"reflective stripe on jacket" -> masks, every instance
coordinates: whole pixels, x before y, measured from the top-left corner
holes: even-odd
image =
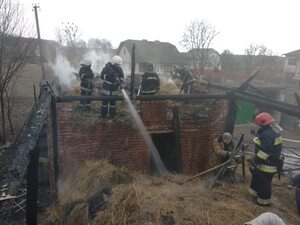
[[[159,78],[157,74],[152,72],[147,72],[142,75],[141,89],[141,93],[148,93],[146,94],[156,93],[156,91],[160,86],[160,82]]]

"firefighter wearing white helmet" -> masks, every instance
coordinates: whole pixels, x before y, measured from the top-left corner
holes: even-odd
[[[111,62],[113,65],[117,64],[118,65],[122,65],[123,63],[122,58],[120,56],[116,55],[114,57],[113,55]]]
[[[80,64],[81,66],[86,67],[90,67],[92,62],[90,61],[92,60],[87,59],[83,59]]]
[[[124,74],[122,69],[121,67],[122,63],[122,59],[120,56],[116,55],[112,57],[111,62],[108,62],[103,69],[100,76],[103,81],[102,90],[102,95],[110,96],[117,95],[119,91],[119,87],[121,83],[122,83],[124,78]],[[115,117],[117,113],[116,105],[116,101],[112,100],[108,101],[109,100],[103,100],[102,102],[101,113],[101,117],[105,117],[109,116],[111,118]]]
[[[80,87],[82,96],[89,96],[92,94],[93,88],[93,83],[92,81],[94,77],[94,74],[91,68],[91,60],[87,59],[83,59],[80,64],[81,67],[79,71],[79,75],[81,82]],[[90,101],[85,100],[81,100],[80,102],[80,106],[85,108],[86,109],[90,109]]]

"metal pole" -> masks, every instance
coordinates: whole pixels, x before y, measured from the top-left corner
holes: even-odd
[[[131,63],[131,85],[130,94],[130,98],[133,99],[134,93],[134,89],[135,73],[135,44],[133,44],[132,48]]]
[[[34,150],[31,152],[30,157],[31,159],[28,166],[27,171],[27,183],[26,204],[26,224],[29,225],[37,225],[37,210],[38,190],[38,170],[39,152],[39,148],[37,145]]]
[[[56,197],[57,191],[57,187],[56,187],[58,179],[59,168],[58,163],[58,148],[57,129],[57,115],[56,104],[56,100],[55,96],[52,96],[51,101],[51,116],[52,134],[52,144],[53,156],[54,174],[54,188],[55,190],[54,197]]]
[[[43,56],[42,45],[40,32],[38,16],[37,9],[41,7],[40,6],[36,4],[33,7],[35,14],[36,26],[37,30],[38,42],[39,47],[40,61],[41,68],[42,72],[42,76],[41,83],[43,84],[46,78],[45,75],[45,70],[43,62]]]

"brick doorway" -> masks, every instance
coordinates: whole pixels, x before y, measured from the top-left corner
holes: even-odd
[[[154,133],[150,136],[152,136],[152,140],[157,149],[162,161],[164,164],[167,170],[171,172],[175,172],[177,173],[181,171],[178,171],[177,161],[179,156],[177,156],[175,142],[175,136],[173,132],[170,133]],[[156,167],[152,158],[151,157],[150,164],[150,173],[156,173],[157,171]]]

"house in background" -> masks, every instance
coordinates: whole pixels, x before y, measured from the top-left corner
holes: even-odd
[[[284,54],[285,58],[284,71],[284,84],[300,86],[300,49],[298,50],[297,50]]]
[[[136,74],[141,74],[146,72],[148,63],[153,62],[155,71],[160,74],[169,74],[173,70],[174,66],[184,66],[184,61],[179,52],[175,46],[167,42],[154,41],[140,40],[127,40],[120,43],[117,53],[123,60],[124,67],[125,73],[130,72],[131,64],[132,45],[135,44],[135,70]]]
[[[275,85],[282,84],[283,80],[285,57],[274,56],[258,55],[254,56],[227,54],[221,54],[222,67],[222,71],[224,74],[223,80],[227,80],[238,81],[246,80],[257,68],[260,72],[256,79],[267,84],[277,84]]]
[[[188,66],[197,70],[196,74],[197,73],[203,73],[203,75],[205,75],[205,71],[212,71],[217,72],[221,71],[221,58],[219,53],[215,50],[211,48],[206,48],[202,49],[193,49],[183,54],[185,58],[185,61]]]

